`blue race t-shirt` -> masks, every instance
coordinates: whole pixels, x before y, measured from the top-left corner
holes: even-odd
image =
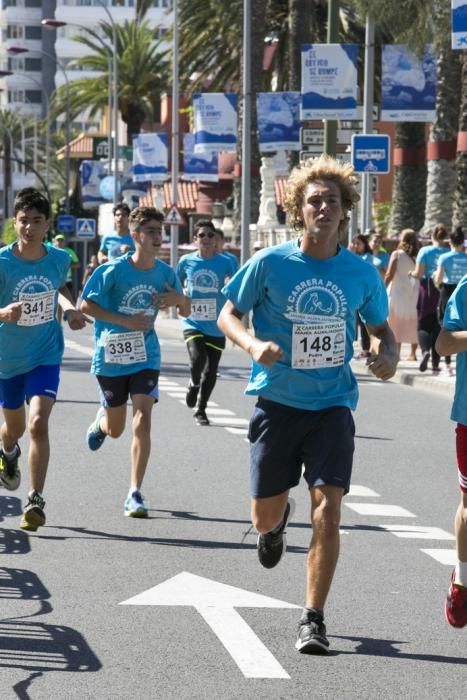
[[[375,256],[371,253],[366,253],[360,256],[361,260],[362,260],[372,265],[381,272],[382,270],[383,272],[383,264],[381,260],[378,256]]]
[[[382,271],[386,271],[388,267],[390,258],[390,254],[386,252],[381,250],[375,255],[372,256],[381,262],[380,266],[378,266]]]
[[[56,365],[61,363],[64,347],[63,333],[57,318],[58,289],[65,285],[70,264],[70,257],[65,251],[43,246],[45,254],[42,258],[35,260],[24,260],[13,253],[17,243],[13,244],[0,249],[0,307],[4,307],[14,302],[23,301],[21,318],[15,323],[0,323],[0,378],[4,379],[23,374],[41,365]]]
[[[182,294],[182,287],[172,268],[160,260],[155,261],[154,267],[149,270],[139,270],[132,265],[129,254],[111,263],[106,263],[98,267],[85,285],[82,295],[83,299],[91,301],[108,310],[128,315],[144,312],[155,321],[158,311],[154,304],[153,295],[167,291],[167,284]],[[90,372],[98,375],[111,376],[123,376],[137,373],[145,369],[160,370],[160,346],[154,326],[146,332],[130,330],[124,327],[95,319],[94,323],[95,349]]]
[[[467,331],[467,274],[457,286],[450,298],[447,304],[443,321],[443,328],[449,331]],[[467,350],[457,354],[456,361],[456,377],[455,394],[451,414],[452,420],[467,426]]]
[[[233,273],[231,274],[235,274],[238,270],[240,266],[239,261],[236,255],[227,250],[223,250],[221,254],[225,256],[231,261]]]
[[[115,234],[103,236],[99,250],[105,254],[108,258],[108,262],[115,260],[129,252],[133,252],[135,249],[134,242],[130,234],[122,236]],[[129,251],[121,252],[121,246],[129,246]]]
[[[177,268],[177,274],[183,285],[186,284],[188,293],[192,300],[192,311],[189,317],[183,320],[183,330],[196,329],[209,336],[224,337],[218,326],[216,321],[225,302],[221,290],[227,279],[233,276],[234,272],[232,261],[225,255],[216,253],[210,258],[204,258],[196,251],[180,258]]]
[[[446,252],[446,248],[432,245],[428,245],[422,247],[418,252],[416,259],[416,263],[424,265],[424,272],[423,279],[431,279],[437,268],[439,257]]]
[[[222,291],[238,310],[245,313],[253,309],[253,324],[256,337],[263,341],[274,341],[282,350],[285,356],[268,368],[253,361],[250,380],[245,393],[263,397],[289,406],[311,410],[318,410],[334,406],[346,406],[354,410],[358,399],[358,386],[349,364],[353,356],[353,343],[355,336],[355,316],[358,311],[363,321],[372,325],[380,325],[387,319],[388,311],[387,295],[381,276],[375,268],[340,246],[334,257],[321,261],[305,254],[300,249],[298,240],[285,243],[259,252],[244,265]]]
[[[445,253],[438,258],[438,268],[442,266],[444,270],[443,283],[450,284],[457,284],[467,272],[467,253],[452,251],[451,252]]]

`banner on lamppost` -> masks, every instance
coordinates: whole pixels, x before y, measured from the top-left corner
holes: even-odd
[[[81,199],[83,208],[87,209],[94,208],[107,201],[101,194],[100,187],[101,182],[107,173],[102,162],[98,161],[83,160],[80,165],[80,177]]]
[[[194,115],[195,153],[216,152],[222,151],[235,152],[237,142],[237,95],[233,93],[198,93],[193,96]]]
[[[404,45],[384,45],[382,53],[382,102],[381,117],[383,121],[429,122],[434,120],[435,116],[436,88],[436,61],[434,53],[427,47],[421,60]]]
[[[318,119],[331,120],[356,119],[358,86],[357,75],[357,60],[358,46],[348,44],[303,44],[301,50],[302,83],[301,88],[302,97],[301,112],[302,120],[314,120]]]
[[[467,49],[467,4],[466,0],[451,0],[452,35],[452,49]]]
[[[279,150],[300,150],[300,92],[269,92],[267,93],[258,93],[256,101],[260,152],[271,152]]]
[[[208,181],[217,182],[219,179],[218,166],[218,152],[194,153],[195,139],[194,133],[186,133],[183,137],[183,148],[184,158],[183,179],[189,181]]]
[[[168,137],[166,133],[144,133],[133,137],[133,182],[158,182],[168,180]]]

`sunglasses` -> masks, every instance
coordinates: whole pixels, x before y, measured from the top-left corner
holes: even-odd
[[[210,232],[207,233],[201,232],[197,234],[197,238],[203,238],[207,236],[209,238],[214,238],[215,234],[216,233]]]

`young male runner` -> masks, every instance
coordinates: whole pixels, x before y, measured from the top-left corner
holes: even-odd
[[[228,300],[219,317],[219,326],[226,335],[253,357],[252,371],[246,393],[259,396],[249,429],[251,465],[252,521],[259,533],[257,546],[260,563],[267,568],[277,566],[285,549],[285,529],[294,509],[288,491],[299,483],[304,464],[304,474],[311,496],[313,533],[307,560],[306,606],[300,621],[297,648],[301,653],[327,653],[329,646],[322,614],[339,555],[339,527],[342,497],[349,490],[354,446],[354,424],[351,412],[356,407],[358,396],[357,383],[350,367],[355,333],[355,316],[358,311],[374,341],[374,351],[369,366],[376,377],[387,380],[395,373],[398,357],[394,337],[387,323],[388,307],[383,280],[376,269],[338,244],[347,226],[348,214],[358,199],[352,167],[325,156],[294,169],[289,180],[285,204],[292,225],[300,234],[299,238],[259,252],[236,274],[223,291]],[[244,328],[241,317],[252,309],[255,337]]]
[[[190,369],[191,377],[186,396],[186,403],[189,408],[197,408],[193,416],[196,423],[201,426],[209,426],[209,420],[206,414],[206,407],[216,383],[217,370],[225,344],[225,337],[218,327],[216,321],[225,300],[220,291],[227,279],[235,273],[234,265],[230,258],[217,252],[217,238],[215,228],[211,220],[198,220],[195,226],[194,241],[198,246],[198,251],[182,256],[177,267],[177,273],[182,283],[187,285],[188,293],[192,299],[191,315],[183,321],[183,332],[190,359]]]
[[[63,332],[56,316],[59,304],[72,331],[84,327],[86,319],[74,306],[66,284],[70,258],[67,252],[43,244],[50,224],[50,203],[36,188],[26,188],[17,194],[14,204],[14,224],[17,235],[16,241],[0,250],[0,404],[5,418],[0,430],[2,446],[0,450],[0,484],[10,490],[18,489],[20,482],[19,457],[21,453],[18,442],[26,430],[25,401],[29,406],[28,429],[30,440],[28,461],[30,489],[20,525],[23,529],[34,531],[46,522],[43,493],[49,459],[49,441],[48,422],[58,391],[60,366],[64,349]]]
[[[461,628],[467,625],[467,274],[460,282],[447,303],[443,320],[443,326],[436,343],[436,350],[441,355],[457,354],[455,395],[450,418],[456,422],[456,447],[459,485],[461,493],[460,501],[455,518],[455,526],[457,562],[453,572],[445,606],[445,612],[448,623],[453,626]]]
[[[130,207],[125,203],[117,203],[113,208],[114,223],[115,229],[113,233],[103,236],[98,254],[98,261],[101,264],[115,260],[128,252],[134,252],[134,245],[128,226],[130,211]]]
[[[150,435],[152,407],[158,400],[158,382],[160,366],[160,348],[154,325],[158,310],[176,305],[183,316],[190,313],[190,299],[183,294],[182,287],[173,270],[164,262],[156,259],[160,249],[162,238],[163,213],[151,207],[138,207],[131,212],[129,224],[135,252],[97,268],[83,288],[81,309],[95,319],[95,349],[91,370],[97,377],[102,405],[87,432],[88,447],[92,450],[99,449],[107,436],[118,439],[125,427],[128,395],[131,397],[133,410],[130,490],[124,504],[124,515],[132,517],[147,517],[148,511],[141,494],[141,487],[149,458],[151,442]]]

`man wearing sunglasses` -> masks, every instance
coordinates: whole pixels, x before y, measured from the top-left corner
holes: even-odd
[[[188,294],[191,298],[191,315],[183,320],[183,332],[189,355],[191,379],[186,393],[186,403],[189,408],[196,408],[194,415],[195,422],[202,427],[210,424],[206,412],[206,407],[216,382],[217,370],[225,343],[225,337],[217,325],[217,319],[225,301],[220,291],[224,284],[235,272],[232,261],[224,255],[217,252],[217,239],[214,224],[208,219],[203,219],[196,222],[193,240],[198,248],[195,252],[182,256],[177,267],[177,274],[182,284],[186,285]]]

